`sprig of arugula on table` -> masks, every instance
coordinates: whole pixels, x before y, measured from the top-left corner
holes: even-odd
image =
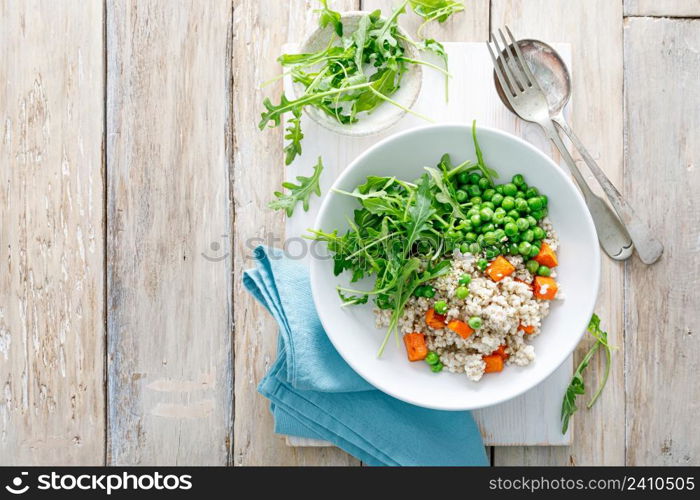
[[[295,184],[291,182],[285,182],[281,185],[290,191],[286,194],[277,190],[274,194],[276,198],[268,204],[268,207],[274,210],[285,210],[288,217],[292,216],[297,203],[301,202],[304,210],[307,211],[309,207],[309,200],[312,193],[320,196],[321,192],[320,185],[320,176],[323,169],[322,159],[319,157],[317,163],[314,167],[313,173],[310,177],[300,176],[296,178],[299,184]]]
[[[613,347],[608,343],[608,333],[604,331],[600,328],[600,318],[594,313],[586,330],[597,340],[586,354],[578,366],[572,377],[570,384],[567,389],[562,404],[561,414],[562,428],[562,434],[566,433],[569,423],[570,417],[579,409],[576,405],[576,397],[585,393],[585,386],[583,375],[593,357],[598,350],[602,348],[604,350],[606,358],[606,365],[604,374],[593,396],[586,406],[589,409],[593,406],[600,396],[609,376],[611,364]]]
[[[477,156],[477,162],[468,161],[454,166],[449,155],[443,155],[436,167],[425,167],[426,172],[414,184],[392,177],[371,176],[351,192],[336,190],[337,193],[355,198],[359,204],[345,234],[339,235],[337,230],[330,232],[310,228],[308,239],[325,242],[333,258],[335,276],[349,270],[353,283],[370,276],[376,277],[371,291],[338,286],[338,293],[345,306],[367,303],[371,297],[378,308],[392,310],[389,326],[379,351],[380,356],[393,332],[398,335],[398,324],[407,303],[417,287],[450,271],[451,263],[444,257],[454,250],[454,243],[443,236],[467,217],[461,208],[469,209],[471,202],[459,204],[453,185],[453,178],[463,172],[478,172],[491,181],[498,174],[485,165],[477,140],[475,121],[473,126],[473,139]]]
[[[307,106],[314,106],[342,124],[351,124],[362,118],[360,113],[369,113],[386,101],[408,112],[413,112],[390,98],[398,90],[403,75],[411,64],[426,65],[444,73],[447,79],[447,55],[442,44],[431,39],[416,41],[400,33],[397,20],[409,5],[426,22],[435,21],[442,22],[454,13],[463,10],[463,4],[450,0],[406,0],[386,19],[382,19],[380,9],[361,17],[357,27],[352,33],[344,33],[341,14],[329,8],[327,0],[320,0],[321,7],[318,11],[320,28],[332,27],[333,33],[327,46],[317,52],[281,55],[278,60],[295,83],[303,85],[305,92],[292,101],[283,94],[278,103],[273,103],[268,96],[263,101],[264,108],[258,125],[260,129],[280,126],[284,114],[292,114],[285,129],[285,165],[291,164],[296,157],[302,154],[302,141],[304,137],[301,121],[302,109]],[[408,43],[419,50],[434,52],[444,62],[444,68],[422,60],[407,57],[404,50]],[[269,206],[283,208],[291,216],[295,208],[275,200]]]

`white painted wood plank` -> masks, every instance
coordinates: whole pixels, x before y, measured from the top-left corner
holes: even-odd
[[[698,98],[700,67],[700,20],[628,18],[625,25],[625,146],[626,152],[624,193],[655,230],[666,248],[661,260],[651,268],[638,261],[630,262],[626,279],[626,341],[627,461],[629,465],[700,465],[700,434],[695,431],[700,404],[699,364],[697,355],[700,351],[698,286],[700,282],[700,200],[697,195],[700,185],[700,102]]]
[[[622,90],[622,3],[608,0],[492,0],[491,5],[491,24],[494,29],[508,24],[517,37],[571,43],[573,90],[572,115],[571,124],[613,183],[622,187]],[[623,265],[603,257],[599,298],[596,310],[610,334],[610,341],[618,348],[608,384],[601,398],[593,409],[580,411],[574,420],[574,439],[571,446],[558,448],[526,447],[495,449],[494,459],[495,465],[622,465],[625,459],[624,431],[623,306]],[[590,365],[587,383],[593,385],[604,368],[601,356]],[[577,350],[575,358],[577,363],[592,344],[591,339],[585,339]],[[593,178],[584,166],[578,163],[585,176],[595,185]]]
[[[624,0],[624,12],[625,16],[655,16],[678,17],[700,17],[700,0]]]
[[[285,170],[281,145],[282,128],[262,131],[257,129],[264,96],[273,96],[276,100],[282,92],[282,82],[261,89],[261,83],[279,74],[281,70],[276,58],[282,51],[282,45],[289,40],[300,40],[315,27],[318,15],[312,12],[319,6],[316,0],[235,0],[234,14],[232,68],[233,72],[232,115],[233,130],[234,254],[235,352],[235,380],[234,465],[359,465],[358,461],[336,448],[318,449],[296,449],[286,446],[284,438],[274,434],[268,401],[257,393],[256,388],[277,353],[277,327],[273,319],[242,287],[241,278],[242,272],[253,265],[249,255],[256,244],[264,243],[274,245],[284,237],[283,215],[271,211],[266,206],[274,191],[279,189]],[[330,5],[336,10],[357,10],[360,2],[353,0],[333,0]]]
[[[104,281],[102,141],[103,137],[103,16],[100,2],[0,2],[0,220],[0,421],[0,465],[100,465],[104,463]]]
[[[223,465],[230,462],[232,417],[232,327],[230,230],[229,155],[230,41],[232,5],[229,0],[198,2],[161,0],[145,1],[107,1],[107,66],[108,292],[108,425],[108,465]]]
[[[519,135],[557,159],[557,155],[536,126],[520,122],[502,105],[493,87],[492,65],[484,43],[446,43],[453,78],[450,82],[449,103],[444,100],[444,81],[441,74],[428,70],[424,71],[423,89],[414,109],[440,122],[470,123],[473,118],[481,125],[492,126]],[[561,399],[570,379],[572,364],[570,358],[546,381],[524,395],[504,404],[474,412],[487,445],[564,445],[570,442],[570,434],[562,436],[560,430],[559,415]],[[331,185],[346,166],[363,151],[380,140],[402,130],[426,125],[426,121],[408,114],[391,129],[375,136],[356,138],[337,135],[324,129],[305,117],[302,125],[305,135],[303,156],[297,158],[287,171],[289,181],[298,175],[309,175],[317,157],[322,156],[326,169],[321,179],[322,192],[327,193]],[[314,198],[308,213],[298,210],[287,221],[287,249],[291,256],[300,248],[298,238],[313,226],[322,198]],[[566,62],[570,61],[569,45],[553,44]],[[310,445],[302,441],[291,439],[291,444]],[[293,53],[295,46],[289,45],[285,50]],[[287,90],[292,83],[286,79]]]

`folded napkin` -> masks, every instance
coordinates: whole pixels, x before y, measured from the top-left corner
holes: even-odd
[[[256,267],[243,273],[244,286],[273,316],[279,324],[278,357],[257,390],[270,401],[276,433],[327,440],[367,464],[381,466],[456,465],[488,465],[479,431],[469,412],[454,412],[430,410],[404,403],[375,389],[350,368],[333,347],[323,329],[314,306],[306,267],[285,257],[281,251],[260,246],[254,252]]]

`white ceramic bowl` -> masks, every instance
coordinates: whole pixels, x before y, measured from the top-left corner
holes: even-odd
[[[333,276],[331,259],[313,259],[311,263],[311,282],[314,301],[322,323],[334,347],[356,372],[377,388],[394,397],[419,406],[447,410],[475,409],[497,404],[522,394],[548,377],[573,351],[579,342],[593,311],[598,292],[600,272],[600,255],[594,225],[582,197],[569,178],[553,161],[531,145],[514,136],[494,129],[478,127],[478,138],[487,164],[498,171],[500,183],[518,173],[524,174],[527,182],[537,187],[549,197],[549,215],[560,238],[559,263],[556,274],[565,300],[554,300],[549,315],[544,321],[541,333],[533,341],[537,358],[526,367],[508,366],[502,373],[485,375],[480,382],[472,382],[465,375],[448,373],[433,374],[423,362],[408,363],[403,344],[399,345],[392,339],[380,359],[376,355],[386,330],[376,328],[372,304],[342,307],[335,285],[349,283],[349,276]],[[422,127],[396,134],[378,143],[352,162],[334,184],[334,188],[351,191],[369,175],[392,176],[411,181],[423,174],[423,166],[435,166],[443,153],[450,153],[454,165],[475,157],[469,126],[454,124]],[[348,226],[346,219],[358,205],[352,197],[328,192],[315,223],[316,228],[344,232]],[[361,284],[371,289],[372,279]]]
[[[391,103],[383,102],[369,113],[365,112],[358,114],[358,121],[351,124],[342,124],[324,112],[313,106],[304,106],[304,112],[313,120],[325,128],[337,133],[352,136],[364,136],[378,133],[392,126],[402,118],[406,112]],[[422,70],[420,65],[409,64],[401,79],[400,88],[389,97],[409,109],[413,106],[420,92],[422,81]],[[315,52],[325,48],[335,35],[332,26],[328,25],[324,29],[319,28],[310,35],[300,48],[301,53]],[[370,13],[363,11],[349,11],[341,14],[341,19],[346,35],[356,30],[361,17]],[[420,53],[410,44],[404,44],[405,56],[414,59],[421,59]],[[305,90],[302,84],[293,83],[294,98],[303,95]],[[407,33],[399,26],[399,32],[408,37]]]

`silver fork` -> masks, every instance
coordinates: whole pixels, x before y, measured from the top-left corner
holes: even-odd
[[[592,192],[560,137],[550,116],[546,97],[526,63],[510,30],[506,27],[512,43],[508,43],[502,31],[498,30],[505,49],[501,58],[503,63],[499,65],[499,59],[496,55],[502,54],[497,38],[492,33],[491,40],[496,49],[495,55],[490,43],[487,44],[499,82],[513,110],[523,119],[540,125],[548,139],[552,141],[561,154],[578,184],[593,219],[600,245],[608,256],[616,260],[624,260],[630,257],[634,248],[631,238],[627,230],[610,207],[604,200]]]

